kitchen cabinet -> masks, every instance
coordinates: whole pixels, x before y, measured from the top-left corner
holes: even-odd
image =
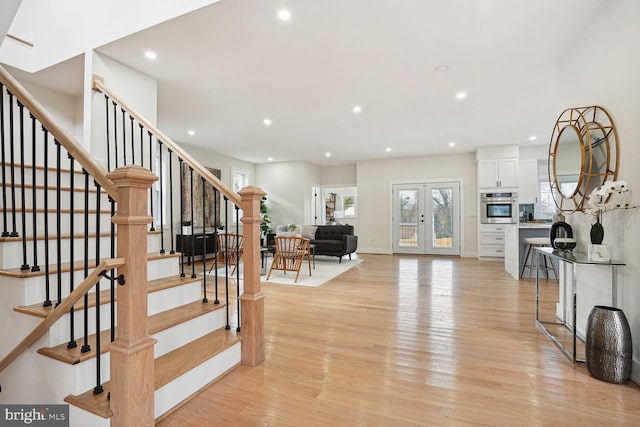
[[[503,188],[518,188],[518,160],[514,158],[508,159],[484,160],[479,160],[477,165],[478,171],[478,185],[480,189]]]
[[[479,235],[478,256],[481,257],[500,258],[504,258],[505,254],[505,224],[479,224]]]
[[[531,159],[529,160],[523,160],[519,161],[518,170],[518,200],[520,204],[534,204],[538,202],[538,163],[537,159]]]

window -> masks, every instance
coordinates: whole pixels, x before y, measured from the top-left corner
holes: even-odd
[[[345,218],[356,218],[356,199],[355,195],[344,195],[342,196],[344,215]]]
[[[244,187],[248,186],[248,173],[249,172],[237,169],[231,169],[232,183],[232,188],[233,192],[237,193]],[[235,211],[230,213],[232,220],[232,224],[236,224],[236,218]],[[242,218],[243,214],[242,210],[239,208],[237,218]]]

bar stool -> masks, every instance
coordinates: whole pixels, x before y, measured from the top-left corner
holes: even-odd
[[[529,273],[528,278],[531,279],[535,268],[534,264],[535,260],[535,252],[532,248],[539,247],[551,247],[550,237],[531,237],[529,238],[524,238],[523,241],[527,245],[527,249],[520,273],[520,278],[522,278],[524,274],[525,268],[529,268]],[[558,277],[555,267],[552,260],[547,261],[547,257],[543,255],[544,266],[538,264],[538,269],[544,271],[547,278],[549,278],[549,270],[553,270],[554,277]]]

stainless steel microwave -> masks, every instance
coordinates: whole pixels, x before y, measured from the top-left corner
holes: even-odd
[[[517,193],[513,192],[498,192],[486,193],[482,192],[480,196],[480,222],[484,224],[494,224],[517,223],[518,219],[517,197]]]

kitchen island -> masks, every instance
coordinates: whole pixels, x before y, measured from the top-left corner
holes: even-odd
[[[526,245],[523,241],[524,238],[535,237],[549,237],[552,223],[548,222],[543,223],[537,222],[522,222],[517,224],[508,224],[505,228],[505,269],[513,278],[518,279],[524,259],[526,255]],[[528,268],[525,274],[529,273]],[[531,273],[534,278],[535,273]]]

